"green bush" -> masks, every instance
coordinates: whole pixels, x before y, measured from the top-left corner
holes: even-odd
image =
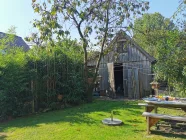
[[[58,43],[54,46],[40,47],[33,47],[29,52],[25,52],[20,49],[16,48],[10,48],[5,51],[5,53],[0,53],[0,117],[1,121],[10,117],[14,117],[21,116],[27,114],[33,113],[36,111],[47,109],[56,109],[61,104],[69,103],[74,104],[81,103],[84,99],[84,91],[83,68],[83,59],[82,52],[80,48],[75,41],[67,40]],[[63,94],[63,98],[61,102],[57,98],[57,94]]]
[[[0,119],[4,119],[8,116],[17,116],[27,114],[29,111],[29,109],[25,103],[30,101],[30,98],[26,98],[30,96],[32,96],[31,95],[28,88],[29,87],[28,74],[27,72],[28,70],[26,66],[27,62],[25,53],[20,49],[14,49],[14,48],[9,50],[4,54],[0,55],[0,86],[0,114]]]

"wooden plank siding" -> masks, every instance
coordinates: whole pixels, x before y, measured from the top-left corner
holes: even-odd
[[[99,75],[102,76],[102,80],[100,84],[100,90],[105,91],[109,90],[110,87],[114,88],[113,87],[113,83],[110,82],[109,75],[110,70],[108,70],[108,63],[113,63],[113,68],[115,63],[116,64],[120,63],[123,67],[123,90],[124,94],[123,95],[128,97],[129,98],[141,98],[150,94],[151,94],[151,89],[150,82],[152,82],[152,71],[151,67],[152,65],[156,60],[146,52],[133,41],[130,37],[123,33],[121,34],[116,35],[114,43],[110,43],[112,44],[110,47],[109,52],[102,57],[99,69]],[[89,61],[88,65],[95,65],[95,61]],[[117,42],[117,38],[118,36],[119,40],[123,40],[126,42]],[[128,40],[127,42],[124,40]],[[112,90],[115,92],[116,88],[115,90]],[[120,48],[117,47],[122,47]]]

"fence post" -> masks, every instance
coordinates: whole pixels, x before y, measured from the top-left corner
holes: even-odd
[[[33,97],[32,102],[32,113],[36,112],[35,111],[35,107],[34,98],[35,98],[34,95],[34,91],[33,93],[34,89],[34,84],[32,79],[31,81],[31,92]]]

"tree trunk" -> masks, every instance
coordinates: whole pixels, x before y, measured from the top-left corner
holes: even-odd
[[[32,113],[36,112],[35,111],[35,106],[34,102],[35,102],[34,89],[34,84],[32,79],[31,82],[31,91],[33,99],[32,100]]]
[[[106,29],[104,34],[103,39],[101,46],[101,51],[99,55],[99,57],[97,61],[95,72],[95,74],[93,78],[93,80],[91,84],[88,84],[88,74],[87,59],[87,52],[86,47],[87,49],[88,43],[86,39],[85,39],[80,31],[80,25],[79,27],[79,31],[81,37],[82,37],[84,44],[83,42],[84,54],[84,70],[86,82],[86,86],[87,100],[88,102],[92,102],[92,93],[94,86],[95,80],[96,82],[98,72],[101,59],[103,55],[103,49],[105,45],[108,33],[109,17],[109,6],[108,6],[106,14],[106,18],[107,17],[105,29]],[[108,5],[110,5],[110,3],[108,0]]]
[[[106,24],[105,29],[106,29],[104,34],[103,39],[101,46],[101,51],[99,55],[99,57],[97,61],[95,72],[95,74],[93,78],[93,81],[91,85],[92,90],[93,90],[94,84],[95,80],[96,82],[97,77],[100,64],[102,56],[103,56],[104,51],[103,47],[104,48],[106,41],[108,33],[109,18],[109,6],[108,6],[106,13],[106,18],[107,16],[106,20]],[[110,4],[110,3],[108,0],[108,5],[111,5]]]
[[[88,66],[87,53],[87,49],[86,49],[88,45],[88,43],[84,41],[83,43],[84,55],[84,73],[85,87],[85,93],[87,94],[85,94],[87,98],[87,102],[92,102],[92,91],[93,89],[91,85],[90,87],[91,83],[89,86],[88,81]]]

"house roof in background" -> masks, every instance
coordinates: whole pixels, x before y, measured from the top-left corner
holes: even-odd
[[[9,44],[11,45],[9,46],[23,47],[24,50],[27,51],[30,49],[29,47],[21,37],[15,35],[14,37],[15,37],[13,42]],[[7,36],[8,35],[10,35],[2,32],[0,32],[0,39],[1,39]]]

